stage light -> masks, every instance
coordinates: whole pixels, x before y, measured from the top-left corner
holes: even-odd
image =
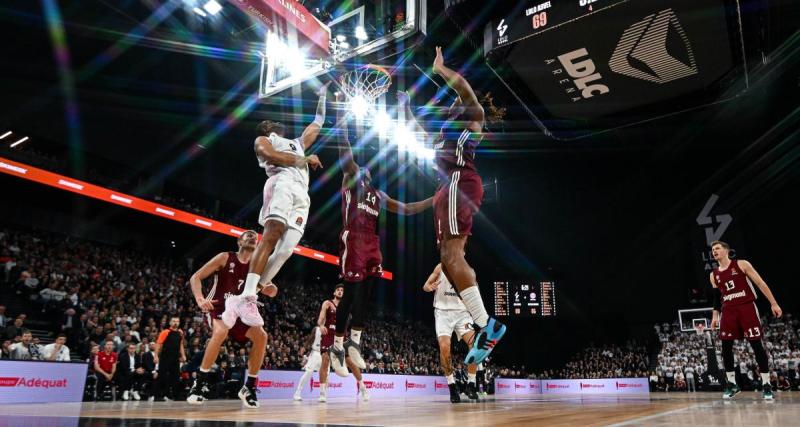
[[[350,47],[349,43],[345,42],[340,42],[339,45],[342,49],[349,49]]]
[[[204,10],[208,12],[212,16],[217,14],[222,10],[222,6],[215,0],[208,0],[203,7]]]
[[[419,157],[421,157],[427,160],[434,160],[435,158],[435,150],[434,150],[430,148],[421,147],[418,151]]]
[[[389,115],[385,112],[380,112],[375,115],[374,123],[375,127],[379,132],[384,133],[390,129],[391,125],[391,119]]]
[[[0,135],[0,140],[1,140],[12,134],[12,131],[8,131],[5,133],[1,136]]]
[[[356,39],[361,40],[367,40],[368,36],[363,26],[356,26],[354,35]]]
[[[193,10],[195,13],[203,17],[207,17],[208,15],[201,9],[197,7],[194,7]]]
[[[23,143],[29,139],[29,138],[27,135],[19,140],[11,144],[10,147],[13,148]]]
[[[369,105],[365,98],[361,96],[354,96],[350,101],[350,108],[353,113],[357,118],[362,119],[366,116],[369,108]]]
[[[340,34],[336,36],[336,38],[337,42],[342,43],[346,41],[346,36],[341,34]]]

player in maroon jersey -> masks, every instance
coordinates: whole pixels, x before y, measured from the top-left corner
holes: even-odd
[[[326,402],[327,396],[328,375],[330,366],[330,358],[329,351],[333,345],[337,329],[337,309],[342,299],[344,292],[344,285],[340,284],[335,287],[333,300],[328,300],[324,301],[321,307],[317,322],[321,335],[321,341],[320,350],[322,359],[319,371],[320,385],[320,389],[319,402]],[[360,369],[354,364],[350,358],[346,358],[346,363],[356,379],[359,392],[363,400],[369,400],[369,396],[363,381]]]
[[[248,326],[238,319],[232,328],[228,328],[220,318],[225,309],[225,299],[240,293],[248,272],[250,259],[258,241],[258,234],[252,230],[247,230],[240,235],[237,242],[239,248],[237,252],[223,252],[218,254],[192,275],[190,279],[191,290],[199,307],[206,315],[212,329],[212,335],[206,344],[205,353],[195,380],[186,402],[193,404],[202,404],[208,397],[209,392],[207,375],[218,355],[222,344],[228,337],[240,343],[244,343],[250,340],[252,344],[248,366],[248,375],[244,387],[239,391],[239,396],[247,407],[258,408],[256,393],[257,374],[263,362],[266,349],[267,334],[261,326]],[[208,296],[202,296],[202,281],[214,274],[214,284]],[[277,287],[270,284],[260,291],[271,298],[277,294]]]
[[[757,297],[753,284],[755,283],[771,304],[771,312],[777,317],[782,317],[782,311],[770,289],[749,261],[729,259],[729,244],[715,240],[711,245],[713,256],[718,265],[710,275],[710,281],[714,291],[714,303],[711,328],[720,328],[723,362],[728,381],[722,398],[730,399],[741,391],[735,381],[733,346],[734,340],[743,338],[749,341],[754,352],[762,378],[764,400],[773,400],[769,374],[768,356],[762,342],[762,329],[759,313],[755,301]]]
[[[481,297],[475,272],[465,259],[465,247],[472,228],[473,217],[479,210],[483,195],[482,181],[474,162],[476,149],[483,137],[482,133],[486,117],[484,108],[467,80],[457,72],[445,66],[441,47],[436,47],[436,56],[433,63],[433,72],[443,77],[449,87],[455,90],[458,96],[449,109],[448,116],[434,140],[435,162],[443,182],[434,198],[434,224],[443,272],[456,289],[475,323],[474,328],[478,333],[465,360],[466,364],[480,364],[489,354],[506,331],[506,326],[488,315]],[[401,92],[398,97],[412,123],[416,122],[409,106],[408,95]],[[425,133],[424,129],[416,124],[417,131]],[[491,98],[483,97],[487,102],[491,105]]]
[[[393,199],[371,185],[371,175],[368,169],[360,167],[354,160],[348,134],[347,118],[340,102],[341,94],[336,93],[336,99],[339,106],[337,113],[337,122],[342,135],[339,153],[343,174],[342,189],[342,207],[343,227],[340,237],[340,274],[344,283],[344,294],[337,310],[336,335],[331,352],[331,363],[337,375],[344,377],[348,375],[346,364],[344,338],[348,320],[352,313],[350,340],[347,344],[347,355],[359,369],[366,369],[366,364],[361,355],[360,340],[365,318],[370,291],[382,274],[382,257],[377,227],[380,211],[384,208],[392,212],[403,215],[412,215],[423,211],[432,205],[432,197],[422,201],[405,204]]]

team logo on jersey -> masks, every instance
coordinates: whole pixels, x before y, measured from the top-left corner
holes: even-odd
[[[296,225],[298,226],[302,226],[303,222],[303,216],[302,218],[301,216],[296,219]]]
[[[731,269],[731,274],[732,276],[737,275],[737,271],[735,269]]]

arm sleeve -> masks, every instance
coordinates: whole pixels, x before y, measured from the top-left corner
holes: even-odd
[[[717,288],[713,288],[712,291],[712,306],[714,310],[721,311],[721,291]]]

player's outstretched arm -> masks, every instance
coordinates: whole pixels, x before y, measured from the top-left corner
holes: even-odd
[[[443,77],[448,85],[457,92],[464,106],[468,107],[468,111],[472,113],[472,119],[482,125],[484,121],[484,111],[475,94],[472,88],[465,78],[455,71],[445,66],[441,47],[436,46],[436,55],[433,65],[433,72]]]
[[[255,150],[258,157],[263,159],[271,164],[279,166],[288,166],[304,167],[307,165],[314,169],[321,168],[322,164],[316,154],[304,157],[299,156],[286,152],[280,152],[274,149],[270,141],[267,137],[261,136],[255,140]]]
[[[741,260],[737,263],[751,281],[755,283],[771,304],[771,310],[776,317],[782,317],[782,309],[781,309],[768,286],[749,261]]]
[[[404,203],[391,198],[386,193],[379,191],[383,205],[389,211],[401,215],[414,215],[423,211],[431,207],[433,203],[433,196],[421,201],[409,203]]]
[[[431,292],[436,290],[440,284],[441,280],[440,278],[441,268],[441,264],[437,264],[433,271],[428,278],[423,286],[423,290],[427,292]]]
[[[326,99],[327,89],[331,82],[324,83],[318,92],[319,97],[314,121],[306,127],[301,136],[301,141],[303,145],[306,151],[316,140],[325,121],[326,107]]]
[[[326,300],[322,305],[319,313],[317,325],[322,335],[326,335],[328,332],[326,325],[325,327],[326,317],[326,311],[328,302]]]
[[[228,253],[224,252],[216,255],[192,275],[189,280],[191,289],[196,302],[201,310],[205,312],[211,311],[213,308],[213,303],[218,300],[207,300],[202,294],[202,281],[209,277],[217,271],[224,267],[228,260]]]
[[[350,176],[355,176],[357,173],[359,168],[357,164],[354,160],[351,145],[349,140],[348,121],[348,117],[343,105],[341,105],[342,99],[341,93],[337,92],[335,95],[337,106],[337,129],[340,131],[341,139],[339,146],[339,157],[343,173]]]
[[[397,96],[398,104],[404,108],[406,121],[412,127],[414,132],[422,136],[426,145],[430,145],[430,136],[419,123],[410,106],[410,95],[405,91],[398,91]]]

